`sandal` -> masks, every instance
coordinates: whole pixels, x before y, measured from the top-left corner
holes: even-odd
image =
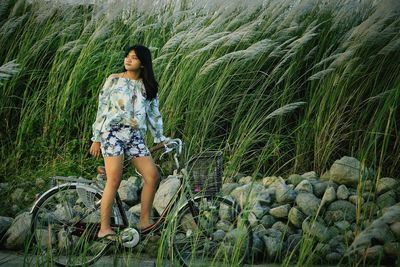
[[[99,241],[103,243],[122,243],[127,240],[125,240],[119,235],[115,233],[110,233],[98,238],[98,242]],[[108,238],[110,237],[117,237],[115,238]]]

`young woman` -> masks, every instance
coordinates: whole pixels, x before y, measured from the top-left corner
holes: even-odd
[[[125,49],[124,72],[112,74],[107,78],[99,94],[99,104],[95,121],[92,126],[93,131],[92,142],[90,153],[97,158],[101,152],[105,162],[105,170],[107,178],[101,202],[101,226],[97,237],[117,240],[116,233],[110,228],[110,217],[112,204],[121,181],[124,158],[124,154],[144,178],[144,185],[141,194],[141,208],[140,221],[137,226],[140,230],[151,225],[150,216],[155,193],[159,180],[158,172],[150,153],[144,142],[144,137],[148,126],[156,144],[169,139],[163,135],[163,121],[158,106],[158,84],[154,76],[150,51],[147,47],[140,45],[135,45]]]

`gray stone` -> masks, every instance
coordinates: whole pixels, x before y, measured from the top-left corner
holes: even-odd
[[[338,200],[336,201],[331,203],[327,208],[324,219],[325,219],[325,222],[329,223],[333,223],[339,221],[345,220],[351,223],[355,221],[356,212],[356,208],[355,205],[347,201],[343,200]]]
[[[158,189],[156,192],[154,199],[153,205],[156,210],[159,214],[161,214],[177,191],[180,185],[180,180],[176,177],[170,174],[167,178],[161,181]]]
[[[238,183],[224,183],[223,185],[222,183],[222,188],[221,190],[223,195],[228,195],[236,188],[240,186]]]
[[[291,228],[286,224],[281,221],[278,221],[274,223],[271,228],[274,229],[275,229],[279,231],[286,236],[287,235],[293,234],[293,232]]]
[[[276,229],[272,228],[268,229],[266,229],[266,235],[269,236],[279,239],[283,238],[282,237],[282,232]]]
[[[5,232],[9,229],[13,221],[13,218],[9,217],[0,216],[0,240],[1,238]]]
[[[137,204],[128,209],[128,213],[129,212],[140,218],[141,210],[141,203]],[[151,210],[150,217],[154,218],[155,216],[155,212],[156,212],[154,208],[154,206]]]
[[[349,199],[348,199],[352,204],[357,205],[359,204],[360,205],[364,204],[364,198],[363,200],[362,196],[354,195],[349,196]]]
[[[262,238],[262,236],[267,235],[267,231],[265,227],[263,225],[259,224],[254,227],[253,227],[252,231],[253,229],[253,234],[255,234],[260,238]]]
[[[305,179],[317,179],[318,177],[315,171],[308,171],[310,172],[303,173],[301,176]]]
[[[296,186],[294,190],[298,192],[304,192],[313,193],[313,189],[312,185],[309,180],[304,179],[306,180],[303,180]]]
[[[323,206],[329,204],[335,200],[336,200],[336,194],[335,190],[332,186],[328,186],[327,189],[326,189],[321,201]]]
[[[130,176],[127,180],[139,189],[141,189],[143,186],[144,182],[142,177],[136,176]]]
[[[273,216],[269,215],[264,215],[260,220],[260,224],[264,226],[266,228],[270,228],[275,222],[276,221]]]
[[[363,251],[367,248],[374,244],[374,243],[383,244],[390,242],[395,242],[396,240],[388,225],[380,218],[376,220],[355,237],[354,240],[347,250],[346,254],[353,254],[354,252]]]
[[[253,181],[253,177],[251,176],[246,176],[241,178],[240,178],[238,182],[240,185],[243,185],[251,183]]]
[[[216,225],[216,229],[222,230],[222,231],[226,232],[230,230],[231,228],[231,223],[226,221],[220,220],[219,220]]]
[[[287,179],[289,182],[290,183],[294,185],[295,186],[299,184],[304,178],[301,175],[297,174],[291,174]]]
[[[28,212],[23,212],[16,217],[12,223],[10,227],[4,235],[3,238],[4,242],[4,246],[6,249],[15,250],[23,249],[24,247],[25,242],[30,235],[31,214]]]
[[[282,203],[293,203],[297,195],[297,192],[292,189],[289,188],[286,184],[282,184],[282,185],[277,186],[275,191],[275,195],[277,202]]]
[[[252,227],[253,227],[259,224],[259,221],[255,214],[253,212],[249,212],[248,219],[249,222]]]
[[[265,249],[264,241],[263,241],[262,237],[257,236],[253,231],[253,242],[252,249],[251,253],[252,257],[257,258],[262,256]]]
[[[212,234],[213,240],[213,241],[217,242],[222,241],[225,236],[226,233],[223,230],[219,229],[217,230]]]
[[[395,205],[396,203],[396,193],[392,190],[391,190],[384,193],[379,196],[378,197],[376,203],[377,201],[377,204],[381,209],[385,207],[389,207]]]
[[[286,241],[286,246],[285,244],[286,250],[289,254],[290,253],[295,250],[298,250],[299,248],[299,244],[301,240],[302,237],[301,234],[292,234],[290,235],[289,235]]]
[[[300,192],[297,196],[295,201],[297,205],[302,212],[307,215],[315,215],[318,210],[320,204],[320,200],[316,197],[313,194],[309,193]]]
[[[274,237],[268,236],[264,236],[263,238],[265,247],[266,249],[267,256],[269,260],[273,260],[281,248],[281,244],[280,239]]]
[[[347,200],[349,196],[349,192],[348,188],[345,185],[341,184],[343,185],[339,185],[339,186],[336,193],[337,198],[343,200]]]
[[[252,206],[251,212],[255,214],[256,217],[260,219],[264,215],[269,211],[269,208],[261,205],[259,201],[257,201],[253,207]]]
[[[393,232],[397,239],[398,240],[400,241],[400,221],[399,221],[392,223],[390,226],[391,231]]]
[[[131,206],[136,204],[139,200],[138,192],[138,188],[131,182],[127,180],[122,180],[118,190],[118,193],[122,201]]]
[[[293,224],[295,227],[300,228],[301,228],[302,224],[306,217],[306,215],[300,211],[300,210],[295,207],[292,207],[289,212],[288,216],[289,222]]]
[[[328,183],[326,182],[322,182],[319,180],[311,180],[311,183],[313,187],[313,193],[319,198],[321,198],[324,194],[326,190],[327,186],[328,188]]]
[[[383,214],[381,218],[380,219],[387,224],[392,224],[392,223],[400,221],[400,202],[390,207],[388,207],[383,210]]]
[[[396,179],[387,177],[384,177],[379,179],[377,184],[376,191],[378,195],[380,195],[386,192],[395,188],[397,188],[400,186],[398,181]]]
[[[289,212],[290,206],[291,208],[290,204],[284,204],[286,205],[282,205],[275,208],[270,209],[269,212],[273,217],[278,218],[287,218]]]
[[[331,180],[330,173],[330,171],[329,170],[325,171],[321,176],[320,179],[323,181],[327,181]]]
[[[315,237],[319,240],[323,242],[329,241],[328,240],[332,237],[331,233],[327,227],[317,220],[313,221],[312,222],[311,217],[307,217],[303,222],[302,225],[302,229],[304,233],[308,234],[313,237]]]
[[[285,182],[283,178],[279,176],[271,176],[269,177],[264,177],[262,180],[262,184],[266,187],[275,187],[280,185],[285,184]]]
[[[135,226],[139,223],[140,219],[140,214],[139,216],[136,214],[129,212],[131,211],[126,211],[126,215],[129,223],[129,226]]]
[[[271,197],[270,193],[265,190],[257,194],[256,201],[260,203],[260,205],[265,206],[270,205],[273,201],[272,197]]]
[[[339,184],[342,184],[350,186],[355,186],[358,184],[361,168],[360,162],[355,158],[353,157],[344,156],[340,159],[335,161],[331,167],[329,171],[330,175],[330,179]]]
[[[248,184],[235,188],[230,194],[241,207],[243,209],[248,205],[254,205],[256,199],[258,194],[264,190],[263,186],[256,182]]]

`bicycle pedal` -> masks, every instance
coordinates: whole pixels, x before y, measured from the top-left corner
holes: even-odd
[[[124,247],[131,248],[135,247],[139,242],[140,240],[140,235],[138,231],[136,229],[132,228],[127,228],[123,230],[122,229],[121,236],[123,240],[124,240],[122,244]]]

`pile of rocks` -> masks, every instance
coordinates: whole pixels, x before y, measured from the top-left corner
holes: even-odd
[[[400,223],[399,204],[400,198],[399,181],[388,177],[380,178],[374,185],[372,170],[368,169],[362,172],[359,160],[351,157],[344,157],[334,162],[328,172],[319,177],[312,171],[301,175],[293,174],[286,178],[271,176],[255,181],[250,176],[241,178],[238,183],[224,183],[223,188],[224,194],[233,197],[242,207],[250,211],[250,220],[254,230],[254,236],[253,257],[257,260],[270,262],[275,261],[280,262],[289,255],[294,262],[299,255],[300,241],[313,243],[312,249],[315,261],[319,263],[335,263],[357,259],[354,255],[376,262],[380,259],[391,262],[399,260],[399,227]],[[385,223],[385,234],[375,238],[378,233],[377,229]]]
[[[368,168],[363,169],[358,159],[346,156],[334,162],[330,169],[320,177],[313,171],[302,174],[293,174],[285,178],[278,176],[269,176],[255,181],[251,176],[243,177],[236,182],[224,182],[222,192],[225,197],[235,201],[249,214],[249,220],[253,230],[253,243],[252,258],[254,262],[281,262],[289,257],[294,261],[306,251],[300,247],[306,242],[311,242],[309,247],[313,253],[314,263],[334,263],[354,261],[362,259],[372,262],[380,261],[393,263],[400,260],[400,183],[398,179],[384,177],[377,180],[372,170]],[[3,247],[10,249],[18,249],[23,247],[24,241],[29,234],[30,213],[21,213],[16,219],[0,217],[0,231]],[[132,177],[122,182],[118,192],[123,201],[130,223],[136,224],[140,215],[140,193],[143,183],[141,178]],[[154,199],[153,216],[160,215],[180,185],[178,177],[170,176],[162,181]],[[157,247],[159,239],[154,239],[153,246]]]

